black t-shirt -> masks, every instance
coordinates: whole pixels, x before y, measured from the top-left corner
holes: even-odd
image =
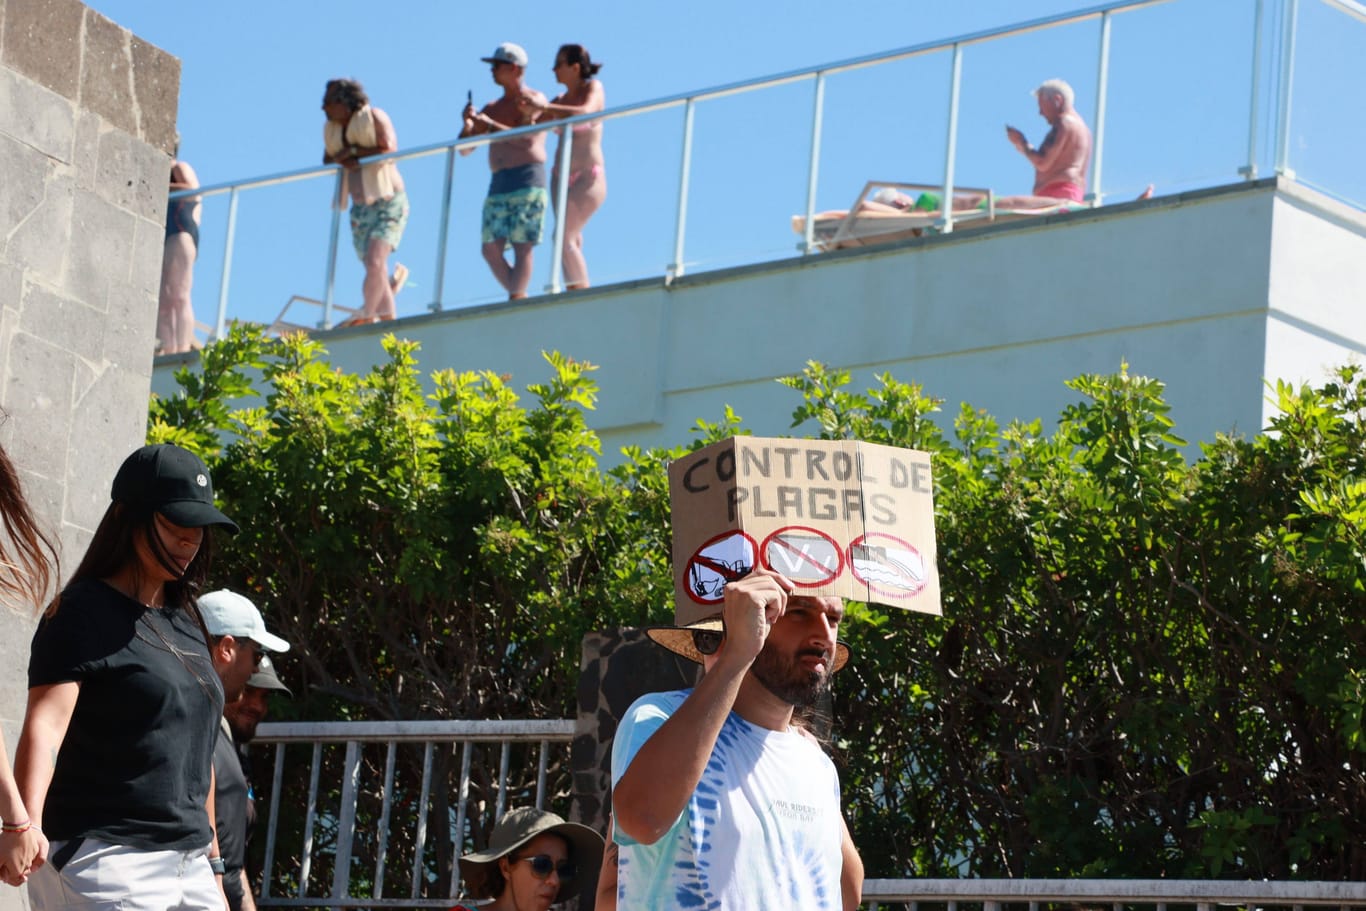
[[[40,622],[31,644],[29,687],[76,681],[81,684],[70,724],[60,747],[43,814],[44,832],[52,840],[86,837],[146,850],[189,850],[207,846],[213,836],[205,810],[214,742],[225,699],[198,622],[184,609],[149,609],[98,580],[75,582],[63,594],[57,614]]]
[[[225,868],[223,886],[231,911],[241,911],[243,894],[241,872],[245,862],[246,837],[248,824],[248,784],[231,735],[224,725],[220,724],[213,756],[213,764],[216,778],[215,803],[217,830],[220,852]]]

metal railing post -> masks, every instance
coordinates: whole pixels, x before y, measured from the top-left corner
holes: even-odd
[[[282,790],[284,763],[286,744],[277,742],[275,750],[275,760],[273,772],[265,848],[264,870],[260,895],[265,898],[271,896],[271,875],[274,869],[274,860],[278,826],[280,797]]]
[[[1256,179],[1257,173],[1258,111],[1260,100],[1260,86],[1261,52],[1263,20],[1263,0],[1255,0],[1253,31],[1251,85],[1249,111],[1248,144],[1248,156],[1246,165],[1239,169],[1239,174],[1250,180]]]
[[[694,126],[695,99],[689,97],[685,103],[677,214],[673,262],[668,266],[666,280],[670,281],[684,274],[684,250],[692,141]]]
[[[429,741],[424,744],[422,777],[421,781],[417,821],[414,839],[414,853],[412,869],[410,894],[418,896],[425,873],[424,856],[427,837],[428,811],[432,774],[434,743]]]
[[[444,177],[442,201],[440,216],[434,286],[434,299],[428,306],[429,311],[438,312],[443,309],[444,293],[444,280],[448,241],[449,219],[453,185],[453,175],[456,153],[455,147],[451,146],[447,151]]]
[[[558,183],[554,188],[556,217],[552,240],[553,244],[550,279],[546,289],[549,293],[556,294],[562,291],[563,246],[565,238],[565,218],[569,180],[573,135],[573,128],[562,128],[561,140],[557,154],[556,170],[558,177]]]
[[[215,324],[215,341],[223,337],[226,330],[226,319],[235,235],[235,229],[239,190],[235,187],[230,191],[224,251],[224,260],[220,283],[219,299]]]
[[[311,868],[314,842],[314,831],[317,815],[317,796],[321,767],[322,741],[314,742],[312,752],[309,791],[307,801],[296,897],[306,898]]]
[[[955,179],[955,168],[958,113],[961,85],[962,44],[954,43],[953,48],[949,108],[949,121],[947,134],[945,172],[941,208],[941,226],[943,233],[951,233],[953,228],[953,195]]]
[[[332,214],[332,220],[329,241],[325,279],[324,306],[323,316],[318,328],[327,329],[332,328],[332,317],[334,305],[335,281],[335,274],[342,209],[337,206],[343,204],[343,198],[345,174],[342,170],[338,169]]]
[[[1294,173],[1289,164],[1290,130],[1298,0],[1284,0],[1282,55],[1280,73],[1278,119],[1278,135],[1275,171],[1278,175],[1293,179]]]
[[[1108,92],[1108,75],[1111,27],[1111,13],[1107,10],[1101,14],[1100,37],[1094,139],[1092,158],[1090,194],[1092,205],[1101,205],[1103,197],[1101,190],[1107,96]]]
[[[335,864],[333,874],[333,897],[342,898],[349,897],[349,889],[353,840],[355,832],[356,812],[360,770],[360,744],[356,741],[348,741],[346,747],[340,804],[340,813],[335,844]]]
[[[463,850],[468,805],[473,743],[467,740],[462,742],[462,749],[456,818],[451,840],[455,849],[453,853],[457,855]],[[448,895],[457,896],[460,877],[459,865],[453,860]]]
[[[816,74],[814,93],[807,194],[804,228],[803,253],[810,255],[814,248],[814,216],[818,179],[822,127],[823,123],[823,104],[826,74],[822,72]]]

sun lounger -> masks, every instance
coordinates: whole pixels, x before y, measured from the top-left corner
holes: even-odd
[[[937,194],[941,188],[928,185],[889,181],[868,181],[849,210],[831,210],[813,215],[813,245],[820,251],[883,244],[939,232],[943,224],[944,214],[940,209],[926,210],[914,208],[900,209],[877,203],[875,198],[884,188],[914,197],[921,193]],[[953,230],[963,230],[978,226],[1073,211],[1089,207],[1085,204],[1061,200],[1055,205],[1026,208],[1003,208],[996,204],[997,196],[989,189],[959,188],[954,195],[961,206],[979,198],[983,200],[980,208],[954,209]],[[792,217],[793,230],[804,237],[806,218],[800,215]]]

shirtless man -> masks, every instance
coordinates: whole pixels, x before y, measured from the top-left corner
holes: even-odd
[[[482,215],[482,252],[495,277],[514,300],[524,298],[531,278],[533,247],[542,240],[548,195],[546,188],[546,133],[539,133],[489,143],[489,159],[492,176]],[[521,46],[505,41],[484,62],[491,64],[493,81],[503,89],[503,95],[478,111],[468,102],[463,112],[462,138],[514,129],[536,123],[546,105],[546,97],[523,83],[528,56]],[[513,249],[513,263],[509,266],[504,253],[509,241]],[[474,150],[462,149],[462,155]]]
[[[372,106],[360,83],[347,78],[328,81],[321,107],[327,118],[324,128],[324,164],[338,163],[346,172],[342,195],[334,205],[343,208],[348,192],[351,198],[350,223],[355,250],[365,267],[363,287],[363,307],[360,314],[342,325],[369,323],[396,317],[394,293],[407,270],[400,265],[392,282],[388,273],[388,255],[398,248],[409,214],[409,205],[402,179],[393,160],[365,163],[360,159],[397,152],[396,132],[386,112]]]
[[[1052,126],[1039,148],[1031,147],[1021,131],[1011,126],[1006,126],[1006,134],[1013,146],[1031,162],[1037,172],[1032,196],[1012,197],[1016,202],[1009,207],[1024,207],[1053,204],[1059,199],[1083,202],[1085,194],[1085,181],[1093,141],[1089,129],[1074,109],[1074,92],[1069,84],[1059,78],[1045,81],[1035,91],[1040,115]],[[1006,200],[1000,200],[997,205],[1007,205]]]

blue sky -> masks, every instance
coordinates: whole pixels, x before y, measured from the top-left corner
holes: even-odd
[[[979,31],[1082,8],[1077,0],[856,0],[840,4],[810,0],[696,0],[688,4],[611,0],[587,4],[471,4],[430,0],[196,3],[179,0],[88,0],[90,6],[181,59],[180,149],[206,185],[310,167],[321,160],[322,86],[332,76],[356,77],[394,120],[403,149],[454,139],[467,90],[485,102],[498,92],[480,58],[505,39],[519,42],[530,53],[529,84],[550,94],[558,90],[548,69],[560,43],[581,42],[605,65],[600,75],[612,107]],[[1103,187],[1111,200],[1134,196],[1150,181],[1162,193],[1235,181],[1248,156],[1253,0],[1174,0],[1114,18]],[[686,258],[689,271],[798,255],[788,218],[804,209],[813,89],[810,81],[698,105]],[[832,77],[827,84],[817,207],[845,208],[867,179],[938,182],[944,166],[949,56],[944,53]],[[1095,108],[1099,25],[1093,22],[1036,32],[964,51],[956,182],[1023,193],[1032,173],[1002,135],[1005,122],[1018,126],[1036,143],[1045,131],[1029,91],[1046,77],[1063,77],[1077,87],[1079,111],[1090,121]],[[606,125],[609,197],[585,234],[589,267],[597,284],[660,275],[672,258],[682,114],[677,108]],[[1349,152],[1366,144],[1366,119],[1338,122],[1344,84],[1364,84],[1366,27],[1314,0],[1302,0],[1291,161],[1301,178],[1365,200],[1366,187]],[[291,294],[321,297],[325,278],[330,182],[316,180],[242,194],[228,313],[269,322]],[[444,298],[448,309],[502,299],[478,252],[479,206],[488,180],[485,153],[457,160]],[[424,312],[433,294],[443,158],[436,156],[402,164],[414,212],[398,258],[412,269],[412,283],[399,298],[400,316]],[[227,205],[223,197],[206,200],[195,300],[198,319],[211,323],[218,296]],[[344,235],[338,257],[337,302],[355,304],[361,270]],[[1261,173],[1270,162],[1271,74],[1264,73],[1259,112]],[[1281,0],[1267,0],[1265,47],[1275,42]],[[548,282],[549,239],[539,250],[533,292]]]

